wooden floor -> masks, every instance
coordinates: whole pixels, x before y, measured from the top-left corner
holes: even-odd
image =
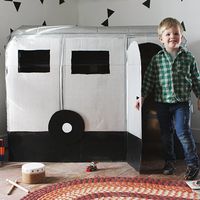
[[[7,192],[11,186],[6,180],[7,179],[14,180],[18,179],[19,184],[24,187],[31,191],[38,189],[51,184],[63,181],[67,181],[79,178],[89,178],[99,176],[103,176],[110,177],[115,176],[126,177],[143,176],[147,176],[157,178],[183,179],[185,171],[185,163],[181,160],[177,161],[176,166],[176,172],[174,175],[166,176],[162,174],[163,161],[156,160],[142,162],[141,169],[141,173],[138,172],[126,162],[101,162],[97,164],[98,170],[93,172],[86,172],[86,168],[90,163],[45,163],[45,174],[46,172],[45,180],[43,184],[25,184],[21,182],[21,168],[24,163],[18,162],[4,162],[2,166],[0,166],[0,200],[18,200],[27,194],[19,188],[15,188],[11,194],[7,196]]]

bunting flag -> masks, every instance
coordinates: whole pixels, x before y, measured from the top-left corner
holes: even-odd
[[[21,4],[21,2],[14,2],[16,1],[13,2],[16,9],[18,11]]]
[[[110,9],[107,9],[107,11],[108,19],[114,12],[114,11]]]
[[[59,0],[59,4],[65,3],[65,0]]]
[[[182,20],[181,24],[183,28],[184,31],[186,31],[186,29],[183,21]]]
[[[108,20],[110,17],[115,11],[111,10],[112,9],[107,9],[107,19],[103,22],[100,24],[104,26],[109,26],[109,24]]]
[[[21,3],[22,2],[18,2],[11,0],[5,0],[3,1],[8,1],[13,2],[14,5],[17,11],[19,10]]]
[[[47,25],[45,20],[42,25],[42,26],[46,26]]]
[[[147,7],[147,8],[151,8],[150,7],[151,0],[145,0],[147,1],[143,2],[143,5]]]
[[[102,23],[101,24],[101,25],[106,26],[108,26],[108,19],[107,19]]]
[[[43,5],[44,0],[40,0],[40,1]]]

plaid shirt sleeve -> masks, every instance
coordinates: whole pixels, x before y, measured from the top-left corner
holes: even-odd
[[[154,87],[155,83],[155,74],[156,76],[154,61],[155,63],[154,59],[155,61],[155,57],[153,57],[145,72],[143,79],[142,88],[142,97],[144,97],[144,98],[148,96],[152,91]]]
[[[193,56],[193,61],[191,65],[190,71],[192,80],[192,89],[194,93],[197,98],[200,98],[200,75],[199,70],[197,66],[197,64]]]

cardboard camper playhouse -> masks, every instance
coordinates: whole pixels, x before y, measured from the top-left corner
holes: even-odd
[[[14,161],[94,161],[128,161],[136,170],[140,168],[142,145],[142,128],[141,111],[137,111],[134,106],[135,99],[141,95],[142,59],[151,58],[160,48],[157,36],[156,27],[88,27],[66,26],[43,26],[41,27],[22,27],[12,33],[6,48],[5,58],[6,72],[7,116],[7,125],[9,148],[9,160]]]

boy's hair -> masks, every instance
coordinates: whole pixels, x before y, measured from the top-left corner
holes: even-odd
[[[158,32],[159,38],[165,30],[170,28],[173,27],[179,27],[182,34],[183,30],[183,28],[181,24],[178,20],[174,18],[169,17],[164,19],[160,22],[160,23],[158,27]]]

